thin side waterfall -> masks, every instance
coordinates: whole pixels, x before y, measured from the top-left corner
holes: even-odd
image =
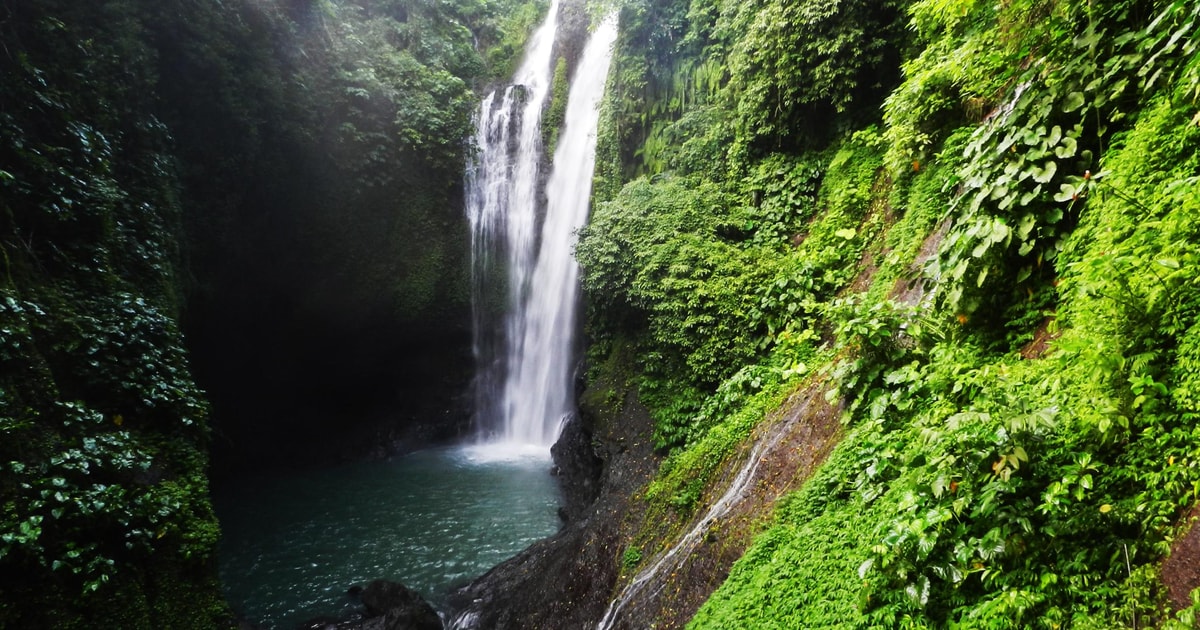
[[[543,155],[541,119],[550,88],[559,1],[553,1],[544,24],[534,34],[512,85],[486,96],[478,113],[476,137],[479,155],[467,175],[467,212],[472,228],[476,377],[475,387],[476,421],[485,443],[546,451],[557,438],[562,422],[575,408],[572,384],[579,270],[573,258],[574,234],[587,221],[599,112],[617,29],[615,16],[606,19],[588,40],[570,89],[565,120],[544,190],[540,190]]]
[[[742,467],[721,497],[708,510],[675,544],[652,560],[645,568],[638,572],[611,602],[604,616],[597,626],[597,630],[613,630],[622,620],[621,614],[629,604],[655,598],[666,585],[667,576],[676,572],[699,545],[712,525],[730,513],[747,495],[747,491],[754,481],[765,454],[776,447],[795,423],[796,415],[787,421],[779,424],[756,442]]]

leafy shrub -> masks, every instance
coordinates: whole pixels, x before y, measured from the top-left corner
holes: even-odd
[[[898,64],[895,51],[903,37],[900,25],[900,2],[831,2],[824,0],[793,2],[765,0],[738,5],[738,10],[716,25],[714,39],[728,42],[730,82],[727,90],[737,116],[738,142],[766,149],[796,146],[797,141],[829,139],[827,122],[832,114],[854,108],[867,108],[892,82]]]
[[[1198,11],[1174,2],[1145,31],[1131,30],[1118,37],[1108,33],[1100,15],[1089,15],[1085,30],[1069,38],[1066,24],[1085,16],[1070,15],[1048,21],[1051,40],[1042,61],[1020,75],[1007,101],[976,132],[964,154],[961,191],[951,211],[955,223],[941,250],[936,274],[949,286],[943,298],[949,310],[966,315],[1002,311],[998,302],[1012,299],[1016,289],[1027,289],[1026,280],[1044,281],[1043,265],[1055,262],[1064,236],[1074,227],[1078,200],[1086,196],[1094,183],[1095,151],[1101,149],[1112,125],[1122,125],[1130,97],[1150,92],[1162,74],[1172,72],[1182,56],[1192,52],[1178,41],[1200,24]]]

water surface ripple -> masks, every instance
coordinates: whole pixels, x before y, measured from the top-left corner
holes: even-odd
[[[350,586],[381,578],[403,582],[437,605],[452,586],[464,583],[558,529],[559,493],[546,451],[501,454],[474,446],[423,451],[389,461],[363,462],[328,469],[250,478],[220,490],[214,498],[224,535],[220,550],[221,576],[231,603],[241,616],[268,629],[288,628],[313,617],[345,613],[356,605],[345,593]]]

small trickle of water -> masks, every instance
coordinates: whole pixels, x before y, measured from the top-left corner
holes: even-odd
[[[225,535],[220,548],[221,576],[231,603],[243,617],[268,629],[284,629],[318,616],[335,616],[353,611],[358,604],[346,595],[348,588],[377,579],[398,580],[437,604],[452,587],[462,585],[558,529],[558,488],[549,472],[549,456],[543,450],[499,456],[496,452],[465,447],[424,451],[390,461],[365,462],[322,470],[246,479],[215,494],[215,502]]]
[[[604,616],[597,626],[597,630],[612,630],[620,620],[623,610],[634,602],[655,598],[666,585],[666,576],[675,573],[695,550],[711,526],[724,517],[740,502],[748,498],[747,490],[755,478],[764,454],[770,451],[784,438],[796,420],[792,417],[776,426],[757,441],[742,467],[725,492],[693,526],[671,547],[650,561],[645,568],[638,572],[610,604]]]

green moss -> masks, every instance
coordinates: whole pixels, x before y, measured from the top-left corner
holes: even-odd
[[[542,127],[544,144],[547,154],[553,155],[556,147],[558,137],[565,120],[569,87],[567,79],[567,63],[565,57],[559,57],[556,62],[552,80],[551,95],[550,102],[542,119]]]
[[[1200,9],[1184,2],[988,3],[935,1],[909,6],[917,41],[906,51],[906,79],[886,102],[884,127],[834,134],[835,143],[816,147],[804,121],[793,126],[779,122],[802,109],[837,104],[805,98],[768,111],[754,104],[821,87],[812,76],[775,91],[750,89],[815,68],[802,46],[729,79],[730,98],[690,105],[656,81],[713,60],[762,60],[744,55],[751,26],[798,9],[747,5],[735,17],[694,2],[678,28],[690,37],[671,58],[650,43],[625,40],[618,123],[627,123],[624,172],[660,172],[654,179],[635,180],[612,199],[617,221],[601,212],[580,252],[599,294],[594,315],[639,340],[645,393],[672,451],[646,492],[647,522],[631,549],[650,550],[669,544],[760,418],[778,404],[767,392],[806,373],[839,385],[851,430],[820,472],[778,509],[771,523],[692,622],[692,627],[1098,627],[1168,623],[1155,570],[1178,520],[1198,501],[1200,434],[1195,423],[1200,320],[1198,207],[1200,56],[1179,42],[1200,30]],[[675,252],[684,241],[737,260],[751,300],[707,310],[655,291],[661,284],[638,279],[642,263],[624,252]],[[697,380],[694,362],[677,361],[655,333],[698,317],[737,323],[733,334],[714,324],[690,332],[756,346],[753,353],[723,356],[723,370]],[[719,186],[707,217],[690,214],[678,236],[639,228],[673,211],[668,187],[681,180],[692,190]],[[728,271],[689,263],[690,292],[711,295],[708,282],[728,282]],[[912,307],[888,301],[899,281],[919,285],[926,301]],[[730,119],[739,121],[741,149],[715,146]],[[667,131],[693,129],[686,142]],[[850,20],[853,7],[825,21]],[[710,131],[694,127],[697,120],[716,121]],[[671,14],[665,3],[645,15]],[[853,281],[874,274],[870,288]]]

